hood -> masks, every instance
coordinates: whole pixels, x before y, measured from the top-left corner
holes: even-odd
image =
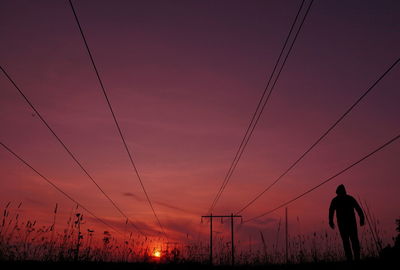
[[[336,194],[339,195],[344,195],[348,194],[346,192],[345,186],[342,184],[338,186],[336,190]]]

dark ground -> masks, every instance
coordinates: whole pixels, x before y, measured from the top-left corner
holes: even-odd
[[[26,261],[21,262],[15,261],[0,261],[0,269],[4,270],[9,269],[54,269],[58,270],[65,269],[71,269],[73,270],[84,269],[88,270],[93,269],[108,269],[112,270],[123,269],[130,269],[163,270],[176,269],[180,270],[189,269],[200,270],[213,269],[218,270],[231,269],[231,266],[211,266],[203,264],[184,263],[178,264],[135,263],[107,263],[101,262],[97,263],[91,262],[48,262]],[[269,265],[238,265],[233,268],[240,269],[252,269],[256,270],[267,269],[277,270],[284,269],[292,270],[307,269],[322,269],[330,270],[336,269],[340,270],[355,269],[400,269],[400,264],[399,260],[393,261],[386,261],[378,259],[369,259],[357,263],[335,262],[327,262],[296,264],[291,264],[277,265],[273,264]]]

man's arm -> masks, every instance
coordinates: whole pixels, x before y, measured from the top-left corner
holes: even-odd
[[[334,213],[336,209],[335,202],[334,198],[331,202],[329,209],[329,226],[333,229],[335,228],[334,221],[333,222]]]
[[[359,216],[360,220],[360,226],[364,226],[365,222],[365,219],[364,214],[362,209],[356,200],[353,198],[354,203],[354,207],[356,211]]]

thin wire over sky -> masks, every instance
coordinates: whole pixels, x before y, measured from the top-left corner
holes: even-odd
[[[400,134],[398,134],[398,135],[389,140],[385,143],[374,150],[348,166],[327,179],[323,181],[319,184],[301,194],[290,200],[285,202],[273,209],[265,212],[261,214],[243,221],[243,223],[246,223],[260,218],[275,211],[284,207],[303,197],[308,194],[325,184],[331,181],[352,168],[362,162],[375,154],[393,143],[400,138]]]
[[[360,97],[340,116],[321,136],[292,164],[276,179],[262,191],[251,200],[243,207],[239,211],[235,212],[238,214],[242,212],[255,202],[284,177],[290,171],[315,147],[350,113],[369,93],[373,90],[386,75],[390,73],[396,65],[400,62],[400,58],[397,58],[392,65],[383,72],[379,77]]]
[[[28,98],[22,90],[5,70],[1,65],[0,69],[6,77],[14,87],[27,103],[36,114],[42,122],[51,133],[57,140],[68,154],[74,161],[84,173],[92,182],[97,188],[108,200],[121,215],[126,218],[131,225],[140,233],[143,235],[147,235],[138,228],[136,224],[132,222],[129,218],[111,198],[101,187],[97,182],[91,175],[78,159],[76,156],[57,134],[51,127],[50,125],[44,118],[38,110]]]
[[[151,200],[147,192],[140,175],[138,170],[135,164],[131,153],[129,149],[121,129],[108,96],[102,80],[96,65],[92,54],[85,36],[75,9],[71,0],[68,0],[80,33],[84,43],[92,65],[95,72],[103,94],[106,100],[114,121],[120,137],[127,153],[131,164],[138,179],[151,209],[156,220],[160,228],[165,237],[166,235],[164,228],[155,210]]]
[[[283,46],[273,69],[270,75],[266,86],[260,99],[243,138],[227,173],[207,213],[211,213],[214,209],[222,194],[228,184],[239,161],[254,131],[265,108],[267,104],[288,58],[291,52],[308,14],[313,3],[313,0],[311,0],[304,14],[300,24],[297,29],[296,33],[287,51],[283,61],[267,95],[267,91],[278,67],[296,24],[297,23],[305,2],[305,0],[303,0],[299,8]]]
[[[110,228],[116,232],[122,235],[124,235],[124,234],[113,226],[107,223],[107,222],[100,218],[91,211],[87,209],[84,205],[79,202],[55,184],[49,179],[42,174],[31,165],[24,159],[19,155],[13,151],[10,147],[6,145],[2,142],[0,142],[0,145],[19,160],[32,170],[44,180],[54,188],[74,203],[80,207],[95,218],[97,220],[106,226]]]

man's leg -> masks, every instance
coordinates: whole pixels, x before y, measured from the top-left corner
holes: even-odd
[[[355,222],[352,227],[350,233],[350,238],[354,255],[354,257],[356,261],[360,260],[360,246],[358,236],[357,226]]]
[[[343,243],[343,245],[346,257],[348,261],[352,261],[353,260],[352,251],[351,251],[349,235],[348,230],[347,230],[343,228],[339,228],[340,233]]]

